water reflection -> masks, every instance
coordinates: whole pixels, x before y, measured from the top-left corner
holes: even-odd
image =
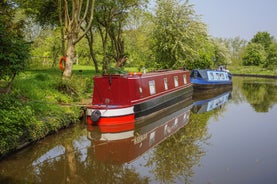
[[[233,101],[238,104],[244,102],[242,101],[247,101],[253,108],[256,112],[268,112],[277,102],[277,86],[276,79],[256,78],[238,77],[234,77],[233,79],[234,83],[233,88]]]
[[[156,176],[155,180],[168,181],[172,178],[176,177],[180,172],[188,172],[194,164],[193,158],[196,151],[190,151],[191,149],[198,150],[192,141],[193,132],[191,128],[188,133],[184,128],[189,123],[190,117],[190,111],[192,107],[192,100],[187,100],[166,108],[159,112],[137,121],[135,126],[119,127],[102,127],[98,126],[90,127],[85,127],[84,124],[75,125],[76,127],[62,131],[55,135],[48,137],[39,143],[20,152],[12,156],[1,162],[0,167],[0,183],[149,183],[150,179]],[[151,168],[152,172],[149,176],[141,175],[136,165],[143,165],[144,168]],[[148,160],[141,156],[146,153],[150,154]],[[169,170],[167,175],[162,174],[164,168]],[[180,155],[179,146],[183,146],[183,150]],[[178,160],[178,167],[173,163]],[[166,153],[163,156],[161,150]]]
[[[256,112],[269,112],[267,111],[273,107],[273,106],[277,101],[277,86],[275,81],[269,80],[265,82],[265,80],[264,79],[254,78],[249,78],[251,79],[247,79],[243,80],[242,87],[242,92],[251,106],[255,109]]]
[[[94,147],[95,155],[96,159],[102,161],[115,164],[121,164],[127,162],[131,162],[150,149],[163,141],[168,137],[176,133],[179,129],[183,127],[188,123],[190,114],[190,110],[192,106],[192,101],[186,101],[170,107],[169,107],[158,113],[147,117],[141,120],[136,121],[135,127],[132,127],[127,124],[127,128],[124,126],[119,127],[101,126],[88,126],[88,138],[91,140]]]
[[[82,154],[82,150],[86,147],[88,142],[83,135],[85,132],[81,129],[76,128],[72,128],[60,132],[56,135],[47,137],[46,139],[12,156],[1,162],[0,167],[0,183],[64,183],[68,181],[74,181],[79,180],[80,176],[75,171],[79,166],[82,161],[79,156]],[[78,159],[79,164],[75,163]]]
[[[262,178],[271,178],[269,183],[276,181],[276,160],[277,148],[275,131],[277,127],[276,120],[277,107],[276,80],[249,78],[233,77],[233,87],[224,91],[194,93],[191,101],[176,104],[165,109],[161,112],[140,120],[135,125],[124,127],[88,127],[84,124],[77,124],[73,127],[48,137],[28,148],[0,162],[0,183],[141,183],[252,183]]]
[[[207,112],[213,110],[217,108],[222,108],[224,104],[228,102],[232,97],[232,90],[231,90],[227,88],[227,89],[216,92],[218,93],[212,92],[213,93],[204,91],[195,95],[194,96],[194,100],[192,112],[197,113],[202,113]]]

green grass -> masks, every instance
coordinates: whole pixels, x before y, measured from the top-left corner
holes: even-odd
[[[80,106],[77,106],[81,100],[91,95],[93,85],[92,78],[95,74],[94,70],[90,67],[86,66],[79,66],[74,68],[72,77],[70,81],[63,81],[61,78],[62,74],[60,70],[55,69],[49,69],[29,70],[17,76],[14,82],[11,94],[0,94],[0,157],[15,149],[23,143],[36,141],[51,133],[55,132],[64,127],[68,126],[72,123],[77,121],[81,111]]]
[[[256,66],[229,66],[228,68],[232,74],[250,74],[261,75],[265,75],[276,76],[277,74],[277,69],[268,69]]]

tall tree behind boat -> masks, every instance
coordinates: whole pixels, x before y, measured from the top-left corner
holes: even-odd
[[[71,7],[72,11],[70,14],[69,10],[70,6],[67,0],[64,0],[64,28],[65,38],[67,42],[67,49],[66,53],[67,59],[65,67],[65,69],[63,72],[63,79],[67,79],[71,77],[72,73],[72,69],[75,52],[75,47],[78,42],[82,39],[89,30],[91,26],[93,18],[94,6],[94,0],[81,1],[77,0],[72,0],[71,3]],[[86,17],[89,17],[89,20],[83,31],[81,35],[79,35],[81,31],[81,27],[85,22]]]

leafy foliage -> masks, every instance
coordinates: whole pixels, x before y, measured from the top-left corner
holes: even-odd
[[[29,66],[33,68],[42,68],[42,66],[46,67],[53,66],[58,66],[59,56],[61,52],[61,38],[59,33],[60,29],[51,30],[48,28],[49,29],[44,28],[40,33],[39,37],[35,38],[31,46],[31,52],[32,58],[29,63]]]
[[[0,4],[0,44],[0,80],[5,80],[11,82],[17,74],[21,72],[25,69],[27,65],[27,61],[29,57],[29,45],[24,41],[22,32],[23,22],[14,22],[14,11],[11,4],[10,4],[5,1],[1,1]]]
[[[275,42],[271,44],[268,50],[268,53],[267,58],[264,64],[264,67],[270,68],[272,69],[277,68],[277,42]]]
[[[101,1],[97,1],[95,5],[95,19],[94,24],[98,31],[101,36],[103,47],[102,46],[103,59],[103,63],[102,67],[104,73],[107,72],[112,63],[116,63],[115,67],[123,67],[128,58],[128,54],[125,50],[125,44],[124,40],[123,31],[127,24],[127,20],[129,16],[131,11],[135,12],[135,9],[140,9],[144,5],[147,0],[127,0],[129,1],[115,0],[111,1],[109,0]]]
[[[247,44],[247,41],[238,37],[234,37],[236,38],[221,39],[223,38],[218,39],[220,43],[224,44],[226,49],[228,50],[230,57],[230,59],[229,57],[226,63],[230,66],[231,64],[232,66],[237,65],[235,66],[241,65],[242,58],[242,54]]]
[[[253,43],[249,43],[247,47],[244,54],[243,59],[243,64],[247,66],[251,65],[258,66],[264,63],[266,58],[266,53],[262,45],[261,44]]]
[[[18,142],[24,137],[26,137],[26,132],[24,128],[29,126],[33,119],[32,110],[28,107],[24,107],[24,106],[21,101],[19,101],[15,100],[14,96],[6,95],[1,95],[0,98],[0,108],[1,106],[0,113],[0,155],[4,153],[9,149],[12,148],[16,147]]]
[[[152,36],[153,42],[153,52],[155,55],[155,62],[158,63],[160,68],[175,68],[182,67],[186,61],[189,62],[195,59],[203,57],[199,55],[198,51],[203,48],[202,42],[207,39],[206,29],[205,25],[201,22],[195,14],[193,7],[187,1],[182,4],[175,0],[163,0],[157,2],[157,8],[155,17],[153,19],[154,23],[154,27]]]
[[[231,64],[231,55],[229,50],[224,43],[225,42],[222,42],[217,39],[214,40],[215,52],[215,57],[213,58],[214,60],[214,64],[216,67],[221,65],[225,65],[226,66],[230,64]]]
[[[277,48],[276,44],[277,44],[273,37],[267,32],[258,32],[248,44],[244,53],[243,60],[243,64],[247,66],[251,65],[267,67],[271,67],[273,68],[277,66]]]
[[[15,0],[15,1],[20,7],[24,9],[26,14],[30,17],[33,17],[37,23],[38,22],[40,25],[45,26],[51,26],[58,25],[58,20],[59,22],[58,15],[58,1],[56,0],[39,1],[33,0]]]
[[[190,70],[198,68],[201,69],[211,68],[214,64],[213,62],[215,57],[216,52],[215,47],[208,39],[203,39],[202,43],[202,47],[198,48],[198,55],[197,55],[193,58],[190,60],[186,60],[185,63],[185,68]]]
[[[0,95],[0,157],[10,151],[15,149],[20,145],[26,142],[30,142],[38,140],[44,137],[48,134],[67,126],[79,117],[80,109],[72,104],[80,99],[80,97],[84,98],[84,95],[89,89],[91,94],[91,82],[89,87],[88,80],[82,76],[75,76],[70,84],[64,84],[60,77],[60,71],[54,70],[42,70],[38,71],[31,71],[25,72],[19,75],[14,82],[14,89],[11,94],[4,94]],[[66,86],[69,92],[62,89],[58,90],[60,86]],[[64,106],[63,104],[71,103],[72,105]],[[74,94],[70,93],[74,90]]]
[[[251,40],[251,43],[255,43],[260,44],[262,45],[265,51],[269,51],[268,50],[273,41],[273,37],[267,32],[258,32],[258,34],[257,32]]]

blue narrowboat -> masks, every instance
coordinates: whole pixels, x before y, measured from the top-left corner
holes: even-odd
[[[191,71],[190,78],[194,90],[199,90],[212,89],[222,87],[227,87],[232,86],[232,76],[228,71],[224,70],[211,70],[207,69],[199,70],[201,69],[196,69]]]

